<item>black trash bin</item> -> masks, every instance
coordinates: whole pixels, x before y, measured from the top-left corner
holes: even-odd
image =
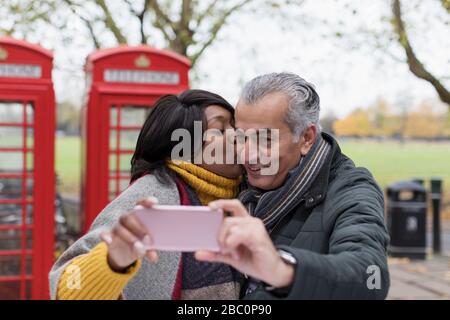
[[[388,251],[392,257],[407,257],[413,259],[426,259],[426,226],[427,196],[426,189],[419,183],[412,181],[403,181],[388,186],[387,191],[387,224],[391,239]]]

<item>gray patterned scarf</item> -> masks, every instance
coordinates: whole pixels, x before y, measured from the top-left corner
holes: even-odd
[[[297,167],[291,170],[282,186],[274,190],[266,191],[250,187],[239,194],[239,200],[244,204],[251,215],[261,218],[268,230],[271,230],[277,223],[281,219],[299,204],[303,199],[304,193],[308,190],[321,168],[325,160],[331,149],[331,145],[318,134],[318,138],[306,156],[302,157]]]

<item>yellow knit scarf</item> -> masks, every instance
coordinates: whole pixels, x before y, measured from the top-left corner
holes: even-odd
[[[196,165],[188,162],[176,160],[177,161],[167,160],[167,166],[176,173],[196,191],[200,201],[203,205],[207,205],[210,202],[219,199],[228,199],[235,198],[237,194],[240,182],[240,178],[232,179],[220,176]]]

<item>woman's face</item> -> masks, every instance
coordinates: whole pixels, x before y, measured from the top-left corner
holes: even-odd
[[[241,166],[237,162],[236,151],[235,144],[230,140],[227,144],[226,129],[234,129],[234,120],[232,115],[229,111],[222,107],[217,105],[212,105],[205,108],[205,114],[207,125],[207,130],[214,129],[209,131],[208,132],[206,141],[203,144],[203,154],[204,158],[210,156],[215,159],[220,159],[223,161],[215,161],[215,163],[209,164],[212,161],[204,161],[198,166],[202,167],[219,175],[230,178],[236,178],[242,174]],[[223,134],[214,134],[214,130],[216,132],[220,131]],[[220,150],[223,152],[215,152]]]

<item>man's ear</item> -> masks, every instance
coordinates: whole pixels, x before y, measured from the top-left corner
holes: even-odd
[[[305,156],[309,151],[315,142],[317,137],[317,127],[314,125],[310,125],[304,132],[301,138],[300,142],[301,144],[300,149],[302,156]]]

